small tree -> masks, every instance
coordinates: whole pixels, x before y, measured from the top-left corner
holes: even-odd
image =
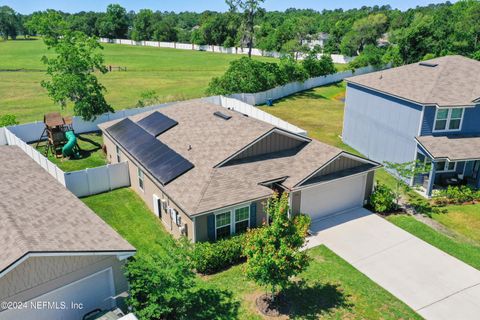
[[[162,253],[153,255],[144,253],[135,255],[127,264],[125,268],[125,274],[130,286],[127,303],[140,319],[185,319],[190,298],[193,293],[191,290],[195,287],[195,275],[192,270],[189,259],[187,255],[188,250],[184,248],[178,243],[173,243],[168,249],[168,254]]]
[[[304,245],[310,220],[307,216],[301,215],[294,219],[288,218],[288,196],[285,192],[280,196],[275,193],[267,202],[266,209],[267,216],[272,219],[272,223],[261,228],[251,230],[247,235],[246,243],[244,251],[247,258],[246,269],[246,273],[247,277],[267,289],[270,289],[272,302],[275,298],[279,288],[281,292],[289,283],[291,277],[299,274],[309,265],[309,259],[305,251],[300,251],[300,248]]]
[[[8,126],[17,125],[18,123],[17,119],[16,121],[16,116],[11,114],[6,114],[4,115],[0,115],[0,127],[4,127]]]
[[[422,162],[418,161],[414,161],[402,163],[387,162],[384,163],[387,170],[393,173],[396,181],[394,192],[397,207],[398,207],[401,194],[402,186],[403,188],[407,187],[407,181],[409,181],[419,174],[424,174],[430,172],[431,165],[427,165]]]

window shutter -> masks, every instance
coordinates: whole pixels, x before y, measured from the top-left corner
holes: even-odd
[[[257,217],[256,213],[257,211],[257,204],[256,202],[252,202],[250,206],[250,227],[252,228],[256,227]]]
[[[207,217],[207,223],[208,235],[208,239],[211,241],[215,241],[215,215],[213,214],[209,214]]]

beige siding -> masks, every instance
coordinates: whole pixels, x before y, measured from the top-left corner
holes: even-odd
[[[324,168],[315,174],[312,178],[325,175],[334,173],[349,169],[360,166],[366,164],[363,162],[361,162],[357,160],[342,156],[341,156],[329,164]]]
[[[275,152],[289,150],[300,146],[306,142],[275,132],[273,132],[248,148],[233,158],[231,161],[236,160],[262,155]]]
[[[366,182],[365,195],[365,200],[368,200],[373,189],[374,181],[374,176],[375,172],[373,171],[372,171],[367,174]]]
[[[112,266],[116,295],[128,289],[128,284],[123,274],[122,267],[125,261],[120,261],[114,256],[53,256],[49,257],[30,257],[0,279],[0,301],[27,301],[78,280]]]
[[[301,213],[301,191],[297,191],[292,193],[292,199],[291,208],[293,215],[295,215]]]
[[[153,195],[155,194],[158,198],[166,200],[168,207],[174,208],[179,214],[182,221],[182,225],[186,223],[186,234],[189,239],[193,241],[193,223],[189,216],[172,201],[153,181],[144,171],[144,187],[143,191],[139,186],[138,171],[138,165],[128,156],[120,151],[120,155],[121,161],[128,161],[131,187],[144,201],[152,212],[154,214],[154,208]],[[168,213],[162,211],[162,222],[167,230],[176,237],[180,237],[181,235],[180,227],[176,224]],[[116,163],[117,160],[116,147],[114,142],[110,140],[108,136],[103,135],[105,144],[107,148],[107,159],[112,163]]]

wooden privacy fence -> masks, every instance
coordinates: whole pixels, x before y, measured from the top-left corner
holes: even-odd
[[[127,39],[118,39],[100,38],[100,42],[105,43],[140,46],[144,46],[176,49],[185,50],[207,51],[209,52],[229,54],[237,54],[244,55],[248,54],[248,48],[236,47],[227,47],[212,45],[199,45],[186,43],[170,42],[148,41],[138,41]],[[266,51],[255,48],[252,48],[252,56],[259,56],[279,58],[283,55],[282,54],[274,51]],[[339,54],[330,54],[334,63],[342,64],[346,64],[352,61],[355,57],[349,57]],[[304,59],[304,54],[302,53],[297,53],[298,59]]]

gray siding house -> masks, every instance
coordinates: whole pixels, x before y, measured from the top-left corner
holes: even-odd
[[[176,236],[185,236],[193,242],[214,241],[263,224],[268,219],[262,206],[274,191],[287,192],[290,196],[291,214],[304,213],[316,219],[354,208],[363,206],[372,189],[375,169],[379,167],[378,163],[354,155],[312,139],[286,131],[240,113],[198,100],[173,104],[157,110],[101,124],[108,160],[113,163],[128,161],[132,189],[140,196],[169,231]]]
[[[342,137],[344,142],[375,161],[403,163],[417,160],[421,162],[432,163],[431,172],[417,177],[409,184],[421,187],[427,196],[431,196],[434,189],[443,188],[449,185],[466,184],[476,188],[480,187],[480,62],[460,56],[447,56],[430,60],[359,76],[348,78],[345,105],[344,127]]]

